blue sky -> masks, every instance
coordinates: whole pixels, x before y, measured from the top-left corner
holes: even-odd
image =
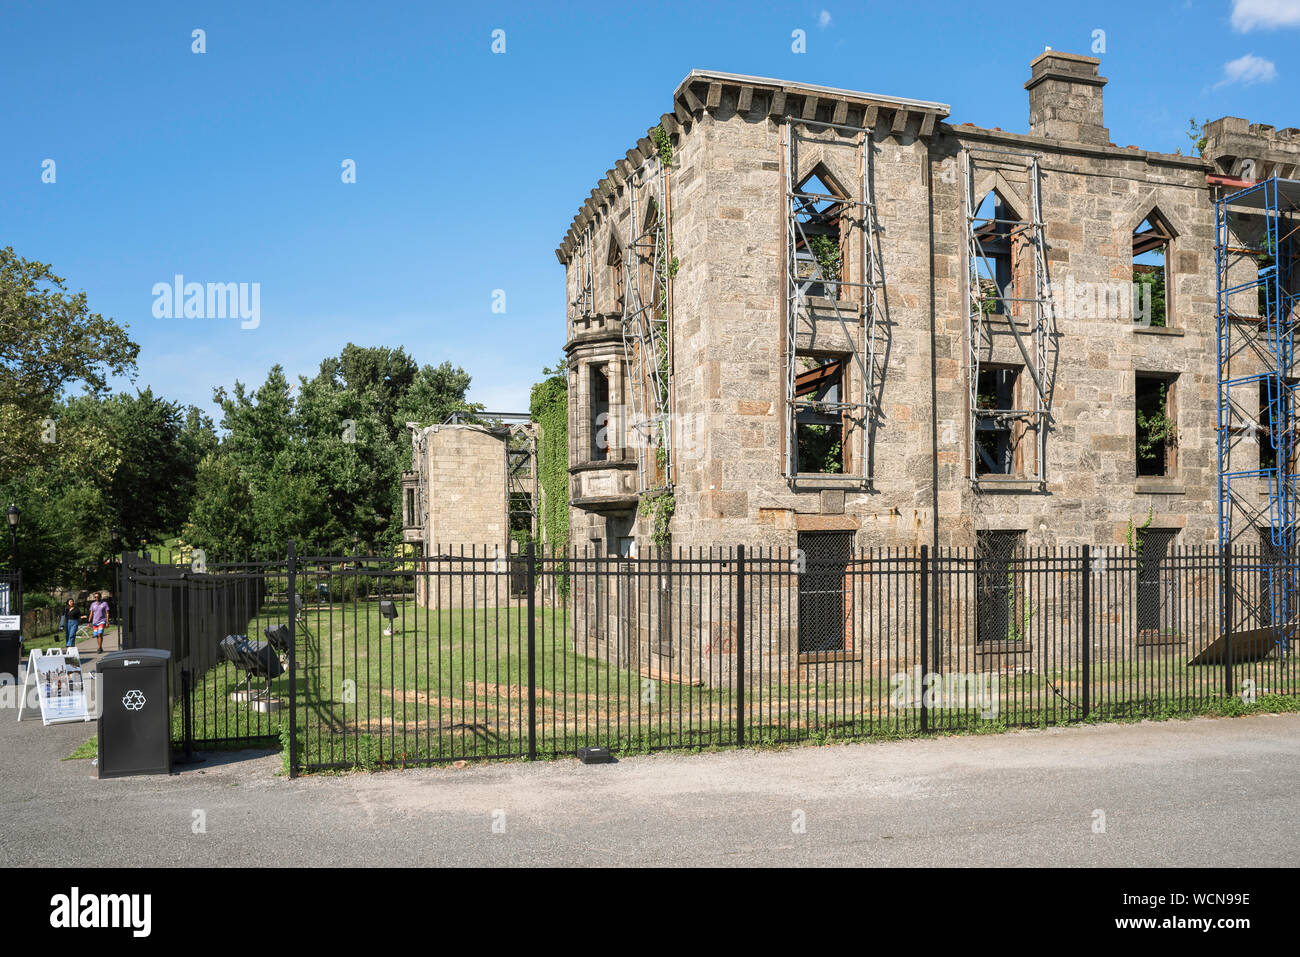
[[[5,89],[0,164],[0,243],[52,266],[99,311],[127,324],[141,347],[137,384],[210,410],[213,386],[261,382],[273,362],[305,375],[347,342],[404,347],[422,363],[450,359],[473,375],[472,398],[495,410],[524,410],[529,387],[561,354],[564,332],[563,275],[553,253],[580,202],[603,174],[669,106],[673,88],[694,67],[761,75],[950,103],[953,121],[1026,130],[1028,62],[1045,47],[1088,54],[1104,30],[1107,121],[1116,144],[1188,153],[1187,120],[1233,114],[1282,127],[1300,125],[1294,55],[1300,36],[1300,0],[1049,3],[712,3],[596,4],[245,2],[75,2],[0,0],[0,81]],[[261,283],[261,325],[248,330],[232,319],[154,318],[153,286],[179,273],[188,281]],[[806,53],[791,51],[795,29],[806,30]],[[192,53],[194,29],[205,30],[206,53]],[[341,182],[341,163],[356,163],[356,183]],[[491,52],[493,30],[505,31],[505,53]],[[505,314],[492,312],[493,290],[505,291]],[[55,160],[55,183],[41,182],[46,159]]]

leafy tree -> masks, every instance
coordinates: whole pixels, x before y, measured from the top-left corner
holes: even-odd
[[[211,550],[215,557],[230,557],[248,553],[255,544],[253,498],[239,468],[230,456],[213,452],[204,456],[197,469],[195,494],[185,538],[190,542]]]
[[[126,544],[133,545],[175,533],[188,516],[194,492],[197,469],[203,450],[216,436],[203,437],[201,422],[194,422],[194,431],[186,432],[191,420],[183,406],[155,396],[150,388],[134,395],[116,394],[102,404],[104,428],[115,451],[116,467],[106,474],[106,498]],[[95,459],[89,467],[95,470]]]
[[[127,336],[126,327],[89,310],[85,293],[67,294],[64,279],[54,274],[50,266],[19,257],[10,246],[0,251],[0,481],[19,475],[46,460],[66,455],[57,442],[42,441],[43,419],[49,418],[61,393],[70,384],[81,383],[90,394],[101,395],[108,390],[108,377],[134,372],[139,347]]]
[[[410,444],[405,422],[441,422],[453,411],[473,411],[481,408],[465,401],[471,377],[449,363],[420,367],[400,348],[362,347],[349,343],[338,356],[325,358],[313,378],[300,377],[295,397],[280,365],[272,368],[265,383],[252,393],[241,382],[229,393],[218,389],[213,395],[222,410],[221,426],[227,433],[215,454],[199,469],[197,495],[186,538],[214,552],[259,548],[282,550],[289,538],[336,551],[350,548],[354,540],[365,546],[389,547],[401,538],[400,482],[402,471],[410,467]],[[229,460],[229,467],[215,464],[221,457]]]
[[[448,360],[437,366],[425,365],[420,368],[398,406],[398,413],[395,419],[404,428],[405,422],[416,422],[423,426],[443,422],[454,412],[470,413],[484,411],[481,404],[467,402],[465,398],[471,382],[469,374],[459,367],[454,367]]]

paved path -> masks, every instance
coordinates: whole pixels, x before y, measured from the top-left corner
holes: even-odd
[[[171,776],[98,781],[90,761],[60,761],[91,735],[94,726],[41,726],[0,710],[0,865],[448,864],[797,865],[1294,865],[1300,854],[1294,803],[1300,790],[1300,715],[1145,723],[798,749],[631,757],[614,765],[586,767],[572,760],[288,778],[276,775],[280,756],[263,752],[216,754]]]

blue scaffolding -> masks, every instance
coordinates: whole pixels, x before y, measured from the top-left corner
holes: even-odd
[[[1300,449],[1297,416],[1300,350],[1300,269],[1300,181],[1272,178],[1216,199],[1216,250],[1218,395],[1219,545],[1244,558],[1259,574],[1240,574],[1223,583],[1224,630],[1249,625],[1274,629],[1280,655],[1287,655],[1289,627],[1300,615],[1300,583],[1297,579],[1297,453]]]

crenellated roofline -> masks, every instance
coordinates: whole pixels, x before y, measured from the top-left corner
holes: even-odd
[[[910,119],[918,119],[917,136],[928,139],[938,122],[949,116],[950,107],[946,104],[717,71],[692,70],[674,90],[672,111],[664,114],[604,176],[580,208],[555,253],[560,263],[567,265],[585,228],[603,214],[630,176],[658,150],[651,138],[656,128],[662,127],[675,145],[705,111],[719,108],[725,94],[735,99],[737,113],[764,110],[766,115],[779,116],[788,114],[811,120],[817,118],[820,110],[833,123],[873,128],[886,123],[894,135],[904,132]]]

